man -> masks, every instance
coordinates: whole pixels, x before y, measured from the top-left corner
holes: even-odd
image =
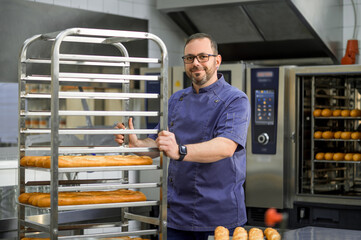
[[[222,75],[216,73],[222,60],[218,52],[217,45],[211,36],[203,33],[191,35],[185,44],[183,57],[186,74],[192,81],[192,87],[181,90],[170,96],[168,120],[169,131],[162,131],[156,136],[150,136],[146,139],[140,140],[134,135],[129,135],[130,147],[157,147],[170,158],[168,173],[168,209],[167,230],[168,240],[207,240],[209,235],[213,235],[215,228],[220,225],[229,228],[231,233],[235,227],[244,225],[247,221],[245,208],[243,184],[245,179],[246,165],[246,152],[245,148],[250,114],[250,106],[246,94],[226,83]],[[123,144],[123,135],[117,135],[116,140],[119,144]],[[133,128],[132,120],[129,120],[129,128]],[[119,124],[118,128],[124,129],[125,125]]]

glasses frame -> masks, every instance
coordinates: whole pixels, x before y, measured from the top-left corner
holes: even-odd
[[[194,55],[188,55],[182,56],[183,61],[185,64],[189,64],[193,63],[195,58],[197,58],[197,61],[200,63],[208,62],[209,61],[209,57],[216,57],[219,55],[212,54],[208,54],[200,53],[202,54]],[[199,59],[200,56],[204,56],[206,55],[208,57],[206,61],[202,60]],[[185,58],[187,58],[188,57],[192,57],[192,61],[190,62],[186,62]]]

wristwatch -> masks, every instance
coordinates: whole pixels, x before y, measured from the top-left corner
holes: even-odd
[[[183,161],[183,160],[187,153],[187,147],[183,145],[179,145],[179,150],[180,158],[176,161]]]

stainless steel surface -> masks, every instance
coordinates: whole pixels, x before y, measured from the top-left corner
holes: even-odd
[[[266,208],[273,207],[283,209],[286,205],[286,200],[287,192],[286,185],[288,182],[286,171],[287,162],[291,160],[289,157],[290,153],[290,150],[287,146],[288,138],[291,134],[289,127],[286,123],[286,120],[290,115],[289,109],[287,109],[287,93],[289,88],[288,73],[288,69],[281,67],[279,70],[278,95],[278,112],[277,121],[275,124],[277,127],[276,152],[275,154],[258,154],[252,153],[252,131],[250,127],[247,138],[247,165],[246,188],[246,207],[255,207]],[[247,95],[251,97],[251,73],[250,75],[251,68],[247,68]]]
[[[84,93],[78,92],[58,92],[59,98],[69,98],[90,99],[118,99],[141,98],[152,98],[154,99],[159,97],[159,95],[157,94],[153,94],[131,93],[111,93],[91,92],[93,93],[87,92],[82,92]],[[43,94],[21,93],[21,97],[24,98],[37,98],[35,99],[44,98],[49,99],[53,96],[49,94]]]
[[[158,151],[158,149],[156,148],[140,148],[118,147],[84,147],[81,146],[77,147],[59,147],[59,153],[65,154],[84,153],[105,153],[103,152],[112,153],[138,153],[145,152]],[[35,147],[37,146],[33,147],[21,148],[21,151],[38,152],[42,152],[42,153],[46,154],[51,151],[50,147]]]
[[[214,36],[219,44],[219,48],[225,61],[297,58],[328,58],[328,63],[337,63],[340,58],[338,51],[342,42],[342,31],[341,27],[343,16],[342,5],[339,0],[320,0],[316,1],[310,0],[242,0],[182,1],[157,0],[157,8],[166,13],[189,35],[198,32],[206,32]]]
[[[155,111],[108,111],[105,113],[102,111],[65,111],[59,110],[59,116],[159,116],[159,113]],[[32,112],[21,111],[19,116],[51,116],[51,113],[46,111],[38,112],[30,111]]]
[[[159,130],[147,129],[96,129],[60,129],[62,130],[58,130],[58,134],[157,134]],[[19,131],[23,134],[42,134],[51,133],[51,129],[22,129]]]
[[[60,115],[68,113],[60,111],[60,101],[62,97],[69,98],[98,100],[115,99],[123,100],[124,111],[101,112],[87,110],[79,114],[67,112],[71,115],[76,115],[89,117],[93,115],[98,116],[121,116],[126,120],[134,113],[140,117],[151,116],[158,116],[160,120],[161,130],[167,129],[168,79],[168,57],[167,50],[161,39],[150,33],[98,29],[72,28],[60,32],[33,36],[24,43],[19,60],[19,103],[20,127],[19,134],[19,152],[21,157],[32,151],[44,153],[50,151],[52,164],[50,169],[44,170],[50,173],[50,187],[51,203],[50,208],[38,208],[48,210],[49,214],[38,223],[25,219],[24,210],[28,208],[38,209],[25,204],[19,204],[19,238],[24,236],[24,226],[28,226],[48,233],[52,239],[59,239],[61,227],[58,211],[67,211],[76,210],[120,208],[122,214],[120,220],[122,229],[122,233],[98,234],[97,237],[155,234],[159,233],[159,238],[166,237],[166,200],[167,156],[162,156],[159,164],[148,166],[86,168],[82,169],[78,168],[62,169],[57,167],[59,155],[67,153],[100,153],[105,154],[117,152],[118,154],[129,153],[159,151],[153,148],[130,148],[126,146],[121,147],[93,146],[68,147],[61,145],[60,136],[64,134],[82,134],[86,135],[111,134],[156,134],[159,130],[149,129],[122,129],[94,128],[81,129],[66,127],[60,128]],[[86,43],[107,44],[112,45],[124,56],[121,60],[126,62],[122,65],[122,74],[114,74],[94,73],[88,69],[89,73],[71,73],[61,70],[61,58],[79,61],[86,60],[93,61],[90,67],[97,62],[107,63],[120,60],[113,56],[98,56],[60,55],[60,47],[64,41],[83,43],[84,39]],[[129,202],[110,204],[105,204],[58,206],[58,192],[63,191],[118,189],[120,188],[160,188],[161,197],[160,201]],[[154,59],[147,60],[143,59],[130,58],[127,49],[121,42],[128,42],[134,40],[150,40],[158,44],[161,54],[161,59],[155,60],[162,65],[160,76],[139,76],[131,75],[129,70],[131,62],[154,62]],[[129,207],[144,207],[147,206],[159,206],[161,214],[157,219],[160,229],[156,230],[128,231],[128,220],[124,214]],[[48,61],[27,60],[27,53],[29,46],[38,41],[53,41],[50,66],[51,76],[47,79],[42,78],[39,83],[38,74],[32,75],[34,82],[29,79],[28,65],[41,63],[49,65]],[[109,83],[113,83],[120,79],[122,84],[122,93],[102,92],[73,92],[61,90],[62,78],[66,78],[79,85],[84,79],[91,83],[93,79],[105,79]],[[76,173],[86,171],[122,171],[122,175],[127,181],[122,184],[107,184],[86,186],[81,184],[74,186],[71,179]],[[29,117],[49,115],[49,111],[44,112],[34,111],[25,106],[26,101],[44,98],[50,98],[50,128],[25,127],[25,119]],[[154,81],[160,81],[162,89],[160,94],[130,93],[129,88],[130,80],[141,81],[145,80]],[[128,182],[130,170],[161,170],[161,175],[159,181],[148,183],[138,183]],[[158,112],[130,111],[129,98],[143,99],[148,98],[160,98]],[[27,134],[38,134],[45,135],[50,134],[50,144],[38,147],[26,145],[24,139]],[[31,90],[24,87],[28,84],[50,84],[44,80],[50,81],[51,88],[50,93],[40,94],[30,94]],[[39,168],[19,167],[19,173],[20,179],[19,183],[20,193],[25,192],[25,173],[30,169],[37,171],[45,171]],[[69,180],[67,187],[64,179],[60,181],[59,173],[65,173]],[[70,238],[89,238],[89,235],[77,235]],[[140,221],[148,218],[136,217]],[[39,182],[39,186],[44,184],[46,182]],[[84,180],[84,185],[90,182]],[[77,36],[88,36],[83,38]]]

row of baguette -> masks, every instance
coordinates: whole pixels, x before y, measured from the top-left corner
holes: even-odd
[[[98,240],[110,240],[114,239],[119,240],[148,240],[150,239],[145,239],[137,237],[133,237],[135,238],[124,236],[126,237],[122,237],[106,238],[102,238]],[[50,240],[50,238],[21,238],[21,240]]]
[[[361,139],[361,132],[341,131],[331,132],[333,131],[315,131],[314,134],[314,138],[317,139],[342,139],[347,140],[351,139],[356,140]]]
[[[138,191],[129,190],[123,189],[111,191],[101,191],[67,192],[58,192],[58,206],[75,205],[98,204],[112,203],[129,202],[146,201],[146,196],[142,192]],[[32,192],[34,193],[24,193],[20,194],[18,199],[20,203],[40,207],[50,207],[51,199],[50,193]]]
[[[256,228],[251,228],[247,234],[247,230],[242,227],[237,227],[234,231],[233,233],[232,240],[264,240],[264,236],[268,240],[281,240],[281,236],[278,232],[278,231],[272,228],[266,228],[263,233],[262,229]],[[229,240],[230,238],[228,229],[222,226],[219,226],[215,229],[214,234],[214,239],[217,240]]]
[[[88,155],[84,156],[58,156],[58,167],[61,168],[89,167],[95,167],[118,166],[141,165],[150,165],[153,163],[151,158],[147,156],[125,155],[121,155],[91,156]],[[50,168],[51,166],[51,156],[25,156],[21,158],[20,163],[21,166],[31,167]]]
[[[361,161],[361,154],[359,153],[343,153],[339,152],[335,153],[329,152],[323,153],[325,152],[319,152],[315,155],[315,159],[318,160],[325,160],[344,161]]]
[[[357,109],[348,110],[348,109],[343,110],[339,109],[332,110],[327,108],[323,109],[315,109],[313,112],[313,116],[316,117],[360,117],[361,115],[361,110]]]

